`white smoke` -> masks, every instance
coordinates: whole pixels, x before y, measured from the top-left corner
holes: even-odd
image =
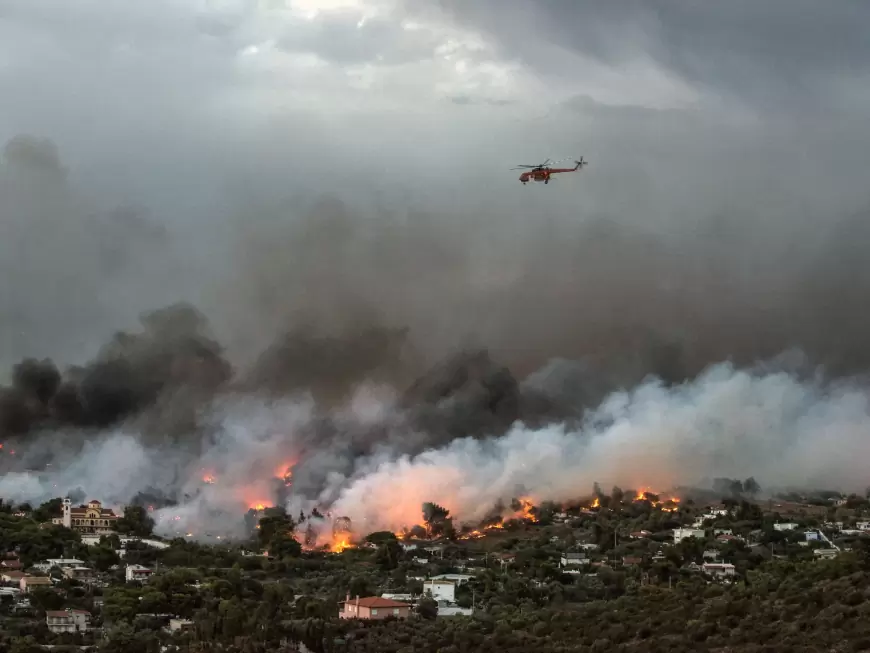
[[[594,482],[631,488],[646,486],[663,489],[719,476],[741,478],[752,476],[767,484],[852,490],[863,489],[868,477],[865,462],[870,451],[870,410],[866,389],[849,385],[827,386],[814,382],[803,382],[788,374],[742,371],[722,363],[681,387],[667,388],[657,381],[648,381],[631,391],[611,394],[587,419],[583,427],[573,431],[559,425],[532,431],[519,424],[503,437],[487,440],[459,439],[444,448],[386,462],[346,487],[335,504],[335,513],[349,516],[360,530],[394,530],[420,522],[422,502],[434,501],[446,507],[461,521],[475,522],[485,517],[497,501],[509,501],[521,486],[532,499],[562,501],[587,497]]]

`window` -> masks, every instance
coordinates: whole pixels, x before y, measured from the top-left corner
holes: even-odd
[[[393,611],[393,615],[399,615],[399,610],[398,608],[394,608]]]
[[[371,611],[371,615],[374,616],[376,616],[378,614],[378,610],[376,609],[372,609]]]

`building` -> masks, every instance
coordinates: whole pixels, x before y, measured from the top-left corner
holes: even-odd
[[[119,516],[111,509],[103,508],[101,502],[93,500],[84,505],[72,508],[70,498],[65,498],[63,502],[63,517],[52,519],[52,523],[69,528],[83,534],[107,535],[115,532],[115,526]]]
[[[351,599],[348,593],[338,617],[345,619],[362,619],[379,620],[391,617],[400,618],[409,618],[412,605],[379,597],[368,597]]]
[[[90,629],[91,614],[87,611],[67,609],[58,611],[46,611],[46,623],[49,631],[56,634],[63,633],[69,633],[84,632]]]
[[[19,586],[22,593],[27,593],[32,589],[38,587],[52,587],[52,582],[50,578],[41,576],[25,576],[19,580]]]
[[[95,580],[96,575],[94,570],[85,566],[72,566],[63,568],[62,572],[65,577],[71,579],[86,583],[89,583]]]
[[[147,581],[154,572],[150,569],[140,565],[135,564],[126,566],[125,577],[127,582],[139,581],[142,582]]]
[[[85,562],[81,560],[72,558],[62,558],[60,559],[48,559],[40,562],[33,565],[33,568],[44,573],[48,573],[52,568],[56,567],[62,570],[74,567],[84,566]]]
[[[423,587],[424,594],[431,593],[432,598],[439,602],[445,601],[451,603],[455,603],[455,591],[456,585],[454,581],[448,580],[429,580],[424,582]]]
[[[585,565],[589,562],[585,553],[573,552],[569,552],[561,555],[560,562],[560,567],[573,567]]]
[[[835,558],[839,554],[839,550],[831,548],[820,548],[813,551],[815,557],[822,559],[830,559]]]
[[[458,586],[471,580],[473,576],[469,574],[451,573],[446,573],[438,575],[432,577],[431,580],[447,580],[455,582]]]
[[[170,618],[167,628],[168,632],[189,631],[193,631],[195,628],[194,623],[192,620],[177,618]]]
[[[734,565],[729,563],[704,563],[701,567],[703,572],[710,575],[719,578],[732,577],[736,574]]]
[[[692,537],[702,540],[705,540],[705,532],[703,529],[689,528],[678,528],[673,531],[674,544],[677,544],[683,540]]]
[[[777,523],[773,525],[774,530],[782,532],[787,531],[795,530],[799,527],[797,523],[786,522],[788,523]]]
[[[3,570],[4,571],[0,571],[0,582],[13,584],[18,585],[20,584],[20,580],[26,576],[25,572],[14,570],[7,571]]]

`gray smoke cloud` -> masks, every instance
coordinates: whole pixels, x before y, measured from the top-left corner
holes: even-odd
[[[689,411],[719,415],[703,393],[747,372],[705,371],[725,361],[742,370],[796,347],[830,380],[868,372],[870,205],[865,179],[870,147],[866,5],[852,1],[829,6],[735,3],[701,10],[682,3],[471,3],[362,0],[332,3],[128,2],[109,9],[102,2],[8,2],[0,11],[0,143],[0,375],[0,435],[5,445],[1,496],[34,501],[79,489],[111,503],[152,502],[164,532],[241,532],[236,511],[282,495],[273,468],[280,457],[297,460],[290,509],[332,504],[369,521],[354,498],[400,459],[411,470],[426,457],[453,461],[457,487],[475,488],[474,473],[450,452],[465,447],[484,464],[538,439],[574,465],[585,489],[590,459],[616,480],[632,482],[633,460],[603,445],[622,433],[587,422],[632,388],[629,419],[647,437],[655,400],[679,433]],[[764,483],[789,481],[779,458],[741,455],[777,438],[787,421],[772,398],[778,383],[841,425],[851,386],[814,385],[792,369],[747,381],[745,399],[758,416],[758,439],[724,440],[734,457],[713,457],[702,418],[678,445],[684,464],[725,475],[743,459]],[[582,154],[592,165],[547,185],[522,187],[508,169],[515,164]],[[822,485],[859,482],[833,452],[797,466]],[[489,486],[507,488],[514,480],[557,497],[572,490],[569,483],[540,487],[517,471],[504,481],[488,470]],[[812,450],[809,422],[790,414],[805,440],[776,448],[795,454]],[[447,494],[457,514],[475,516],[483,509]],[[667,383],[661,388],[644,384],[651,373]]]

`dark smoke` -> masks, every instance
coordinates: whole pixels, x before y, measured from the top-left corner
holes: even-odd
[[[500,447],[535,437],[582,460],[582,446],[554,435],[559,428],[608,434],[614,429],[589,423],[590,414],[618,415],[618,397],[638,386],[681,418],[681,406],[705,395],[706,369],[725,360],[744,370],[793,348],[804,352],[805,364],[784,376],[782,361],[766,372],[774,381],[758,384],[772,396],[783,377],[797,386],[818,369],[830,380],[869,372],[870,270],[864,255],[870,245],[868,214],[796,222],[793,231],[741,211],[699,215],[688,230],[664,234],[609,217],[571,222],[542,220],[530,229],[513,232],[491,217],[457,219],[415,211],[385,210],[374,215],[334,197],[285,209],[294,219],[265,224],[249,218],[229,260],[216,264],[231,276],[215,278],[196,306],[181,302],[142,314],[138,328],[118,332],[84,365],[67,367],[33,352],[10,369],[8,386],[0,389],[0,437],[18,452],[16,461],[3,454],[6,469],[63,469],[57,492],[77,490],[108,500],[175,510],[186,527],[206,515],[242,514],[252,503],[288,500],[295,511],[328,506],[341,496],[348,505],[361,506],[369,473],[382,484],[403,467],[424,469],[428,455],[443,465],[468,453],[485,465],[492,450],[512,461]],[[60,200],[67,197],[65,172],[51,146],[29,141],[6,150],[18,173],[48,177]],[[102,236],[94,278],[128,262],[126,240]],[[31,475],[7,479],[18,499],[42,500],[56,483]],[[137,211],[111,213],[149,247],[160,247],[161,236]],[[275,483],[276,466],[295,461],[292,488]],[[12,287],[10,305],[22,310],[36,304],[28,291]],[[66,298],[47,294],[45,315],[67,312]],[[645,403],[630,412],[654,423],[655,410]],[[824,393],[789,386],[792,392],[820,403]],[[737,374],[715,386],[741,385]],[[205,473],[216,475],[216,483],[203,485]]]

